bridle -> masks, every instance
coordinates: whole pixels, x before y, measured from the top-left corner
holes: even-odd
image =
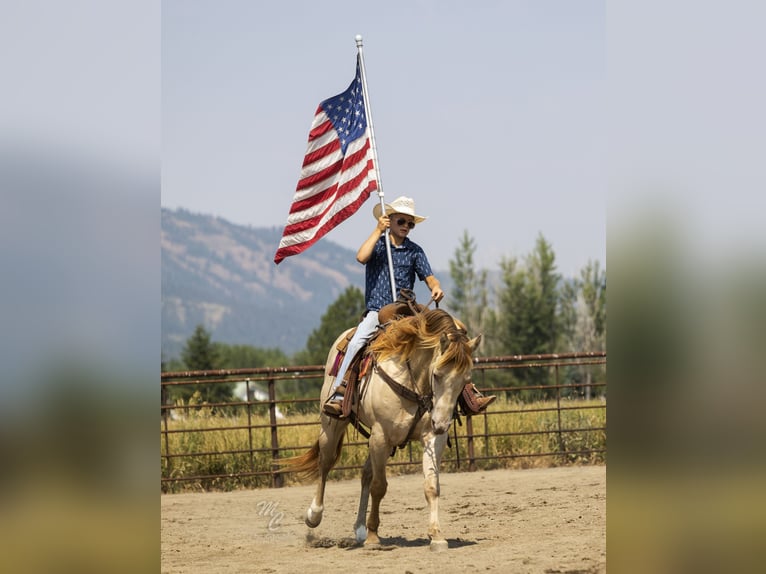
[[[426,413],[430,412],[433,408],[433,394],[434,380],[435,376],[431,368],[429,376],[428,393],[420,394],[416,391],[398,382],[382,368],[375,357],[373,357],[373,368],[396,394],[405,399],[415,403],[418,406],[405,441],[399,447],[403,447],[408,441],[410,436],[419,422]],[[450,329],[444,333],[453,341],[453,335],[464,339],[466,335],[465,330],[455,327],[454,329]],[[412,371],[409,359],[406,362],[409,379],[414,382],[416,379]]]
[[[375,358],[373,361],[373,367],[394,392],[400,396],[410,401],[415,402],[418,406],[413,425],[414,426],[426,412],[430,412],[433,407],[433,373],[431,373],[429,387],[430,393],[422,395],[398,382],[382,369]],[[410,375],[410,380],[415,380],[411,370],[409,359],[407,362],[407,368]]]

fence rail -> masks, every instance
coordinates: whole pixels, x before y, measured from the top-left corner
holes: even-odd
[[[279,472],[279,460],[310,448],[320,428],[318,399],[289,398],[291,386],[315,387],[317,396],[322,383],[324,367],[320,365],[205,371],[169,372],[161,373],[161,486],[165,492],[192,484],[198,488],[233,488],[237,485],[283,487],[285,475]],[[473,382],[484,392],[498,395],[498,401],[480,415],[462,417],[451,427],[450,446],[443,459],[443,466],[468,470],[497,467],[508,461],[544,457],[552,464],[566,464],[574,461],[604,462],[606,454],[606,355],[603,351],[544,355],[522,355],[476,358],[473,370]],[[172,401],[174,387],[206,389],[223,384],[237,384],[245,394],[235,400],[222,402]],[[332,472],[341,473],[360,470],[366,455],[367,441],[354,432],[347,438],[342,459]],[[389,461],[389,466],[413,470],[421,465],[419,445],[411,443]],[[544,384],[520,384],[519,368],[546,373]],[[510,421],[536,415],[537,427],[514,430]],[[535,448],[519,449],[516,445],[541,437]],[[213,436],[218,440],[211,448],[205,438]],[[596,423],[588,417],[588,412],[596,414]]]

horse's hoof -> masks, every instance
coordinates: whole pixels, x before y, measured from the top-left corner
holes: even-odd
[[[367,530],[365,525],[362,525],[355,528],[355,538],[358,543],[362,543],[366,541],[367,535]]]
[[[311,528],[315,528],[321,523],[322,517],[322,511],[315,512],[310,506],[307,510],[306,515],[305,522],[307,526]]]
[[[448,550],[448,544],[447,540],[432,540],[430,544],[430,550],[436,552],[440,552]]]
[[[311,528],[316,528],[319,524],[320,523],[319,521],[315,523],[311,521],[311,519],[307,516],[305,520],[306,525]]]

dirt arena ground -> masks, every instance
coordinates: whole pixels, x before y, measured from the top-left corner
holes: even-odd
[[[372,550],[353,544],[352,529],[358,503],[359,480],[328,482],[323,522],[314,530],[304,524],[304,514],[313,494],[314,485],[220,493],[196,493],[161,495],[161,569],[163,573],[268,573],[272,574],[365,572],[406,574],[467,572],[600,574],[606,572],[606,467],[590,466],[441,474],[440,522],[450,548],[443,552],[431,552],[426,532],[428,519],[421,474],[389,477],[388,492],[382,503],[379,534],[385,549]]]

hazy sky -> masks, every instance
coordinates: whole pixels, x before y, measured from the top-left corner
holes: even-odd
[[[383,191],[387,202],[402,194],[414,197],[418,213],[429,217],[410,237],[426,249],[434,269],[446,269],[464,230],[477,241],[477,266],[495,269],[501,257],[522,257],[531,251],[540,232],[552,244],[561,274],[572,276],[590,259],[606,262],[606,96],[605,5],[604,1],[542,2],[537,0],[465,2],[440,1],[346,2],[252,2],[248,0],[167,0],[162,3],[162,206],[216,215],[239,224],[283,228],[294,193],[313,115],[319,102],[344,90],[353,78],[356,57],[355,34],[363,35],[365,61]],[[357,213],[323,238],[355,250],[373,229],[372,207],[380,200],[374,193]]]

